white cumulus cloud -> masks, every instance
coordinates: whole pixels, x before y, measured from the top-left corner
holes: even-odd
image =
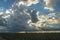
[[[58,1],[59,0],[44,0],[46,7],[45,5],[44,9],[47,9],[51,11],[54,11],[54,8],[55,6]]]
[[[11,9],[7,9],[5,13],[11,15],[9,14],[14,14],[14,11]]]
[[[3,12],[0,12],[0,16],[3,15]]]
[[[39,0],[19,0],[16,4],[15,2],[16,6],[18,6],[22,5],[27,6],[32,6],[30,5],[39,3]]]

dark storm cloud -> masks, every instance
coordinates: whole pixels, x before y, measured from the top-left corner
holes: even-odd
[[[2,18],[2,16],[0,16],[0,32],[8,32],[9,31],[6,23],[4,22],[6,22],[5,19]]]
[[[0,26],[4,26],[3,21],[4,20],[0,19]]]
[[[32,22],[35,23],[38,21],[36,13],[37,13],[37,11],[33,9],[32,9],[30,10],[29,10]]]
[[[26,31],[30,30],[34,30],[35,29],[31,29],[28,24],[28,22],[27,24],[28,20],[32,19],[33,22],[37,22],[37,20],[36,16],[37,18],[36,13],[37,11],[34,10],[32,13],[34,14],[29,13],[31,12],[28,13],[30,14],[31,14],[31,19],[30,16],[25,14],[24,11],[26,9],[21,8],[23,9],[16,9],[16,11],[14,11],[14,17],[12,14],[8,21],[8,26],[10,26],[10,30],[14,32],[25,31],[26,29]],[[30,11],[28,9],[26,10]],[[29,12],[25,12],[27,13]],[[33,20],[33,18],[34,18],[34,19]]]

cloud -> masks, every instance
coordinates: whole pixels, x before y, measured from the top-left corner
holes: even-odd
[[[5,11],[6,15],[5,16],[2,16],[3,19],[5,19],[7,25],[6,25],[7,27],[6,28],[8,28],[9,30],[6,30],[10,32],[20,32],[20,31],[34,30],[34,28],[32,28],[28,25],[27,21],[30,20],[31,18],[30,18],[30,12],[27,11],[30,11],[28,9],[26,10],[26,8],[22,8],[20,9],[18,8],[18,5],[21,5],[19,4],[15,7],[16,4],[15,5],[13,5],[14,7],[10,9],[8,9]],[[26,2],[21,0],[21,1],[18,2],[16,3],[22,2],[26,4],[21,4],[26,6],[28,6],[28,5],[31,6],[32,4],[35,4],[38,3],[37,0],[33,1],[32,0],[28,0]],[[27,3],[28,3],[28,4]],[[30,4],[31,4],[31,5]]]
[[[59,1],[57,0],[44,0],[46,7],[45,5],[44,9],[47,9],[51,11],[54,11],[54,7],[55,7],[57,2]]]
[[[16,4],[15,2],[16,6],[18,6],[22,5],[27,6],[32,6],[30,5],[39,3],[39,0],[19,0]]]
[[[28,9],[18,9],[15,11],[13,10],[14,11],[14,15],[13,14],[9,16],[8,15],[4,16],[5,18],[9,18],[9,19],[7,19],[7,23],[8,23],[7,25],[9,25],[7,26],[9,28],[6,30],[8,32],[9,31],[9,32],[21,32],[21,31],[29,31],[29,30],[32,31],[32,30],[40,30],[41,31],[41,30],[52,30],[52,29],[54,30],[59,28],[59,23],[60,23],[59,19],[60,20],[60,17],[58,17],[60,15],[59,13],[57,14],[56,13],[50,13],[45,15],[39,15],[40,14],[39,11],[35,12],[36,15],[37,15],[36,17],[38,18],[38,21],[35,23],[32,22],[30,14],[32,12],[34,11],[31,9],[31,10],[28,10]],[[32,10],[32,11],[31,10]],[[28,15],[29,14],[29,15]],[[9,29],[9,30],[8,29]]]
[[[6,22],[4,18],[3,17],[3,13],[2,16],[0,14],[0,32],[8,32],[9,31],[5,22]]]
[[[29,10],[31,11],[30,14],[32,22],[35,23],[38,21],[36,13],[38,12],[35,10]]]
[[[35,26],[35,29],[36,27],[39,31],[42,27],[42,30],[46,29],[47,30],[52,30],[52,27],[54,31],[54,29],[58,29],[59,28],[60,20],[59,22],[60,18],[59,20],[60,17],[59,17],[58,16],[60,14],[56,15],[56,13],[50,13],[47,15],[39,15],[41,16],[38,15],[37,17],[39,21],[35,23],[31,22],[31,20],[28,21],[29,25],[31,26]],[[57,17],[59,18],[58,19],[57,18]],[[56,25],[57,25],[57,26],[56,27]]]
[[[0,16],[3,15],[3,12],[0,12]]]
[[[2,16],[2,18],[7,19],[11,16],[9,15],[5,15],[7,16]]]
[[[14,14],[14,11],[11,9],[7,9],[5,12],[7,15]]]
[[[9,32],[21,32],[21,31],[29,31],[30,30],[30,31],[33,31],[33,30],[44,30],[44,29],[48,29],[51,30],[53,28],[53,29],[56,29],[56,28],[58,29],[59,26],[59,23],[60,23],[60,15],[59,14],[57,15],[57,13],[50,13],[45,15],[40,15],[40,12],[34,9],[29,9],[29,8],[19,8],[20,5],[24,5],[24,6],[31,6],[32,4],[37,4],[39,2],[38,0],[33,1],[33,0],[27,0],[25,1],[25,0],[19,0],[18,2],[15,3],[15,4],[13,4],[13,7],[11,9],[7,9],[5,13],[7,14],[4,16],[1,17],[6,20],[6,23],[7,25],[6,25],[6,29],[10,29],[5,31],[9,31]],[[55,5],[55,2],[52,3],[52,0],[46,0],[45,2],[46,2],[46,6],[45,9],[49,9],[49,10],[53,11]],[[38,21],[35,21],[37,19]],[[4,28],[1,28],[1,29],[4,29]],[[2,13],[0,13],[2,15]],[[31,14],[31,13],[33,13]],[[32,21],[32,20],[34,20]],[[58,15],[59,15],[59,16]],[[6,19],[7,19],[7,20]],[[34,21],[34,22],[33,22]]]
[[[9,32],[9,28],[8,30],[6,26],[1,26],[0,24],[0,33],[4,33]]]
[[[30,30],[32,30],[27,23],[27,22],[30,18],[30,16],[26,14],[28,14],[28,12],[24,11],[27,9],[16,9],[18,10],[14,11],[14,17],[12,13],[12,16],[11,14],[9,19],[8,22],[8,28],[9,26],[11,31],[12,29],[11,33],[12,31],[15,32],[23,31],[27,30],[25,31]]]

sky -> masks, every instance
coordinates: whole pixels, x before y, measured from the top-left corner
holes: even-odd
[[[59,30],[60,30],[60,0],[0,0],[0,32],[14,32],[27,31],[37,31],[35,30],[40,31],[46,31],[51,30],[49,31],[53,30],[52,31],[56,30],[54,31]]]

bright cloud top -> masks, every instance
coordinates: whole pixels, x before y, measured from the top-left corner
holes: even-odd
[[[7,9],[5,13],[8,15],[13,14],[14,14],[14,11],[11,9]]]
[[[37,0],[25,0],[27,1],[23,0],[19,0],[16,4],[18,6],[22,5],[27,6],[31,6],[32,4],[36,4],[40,2]]]
[[[48,10],[53,11],[55,6],[57,5],[55,4],[59,1],[57,0],[45,0],[43,1],[47,4],[44,4],[47,6],[43,8],[46,9],[50,9]]]
[[[3,15],[3,12],[0,12],[0,16]]]

